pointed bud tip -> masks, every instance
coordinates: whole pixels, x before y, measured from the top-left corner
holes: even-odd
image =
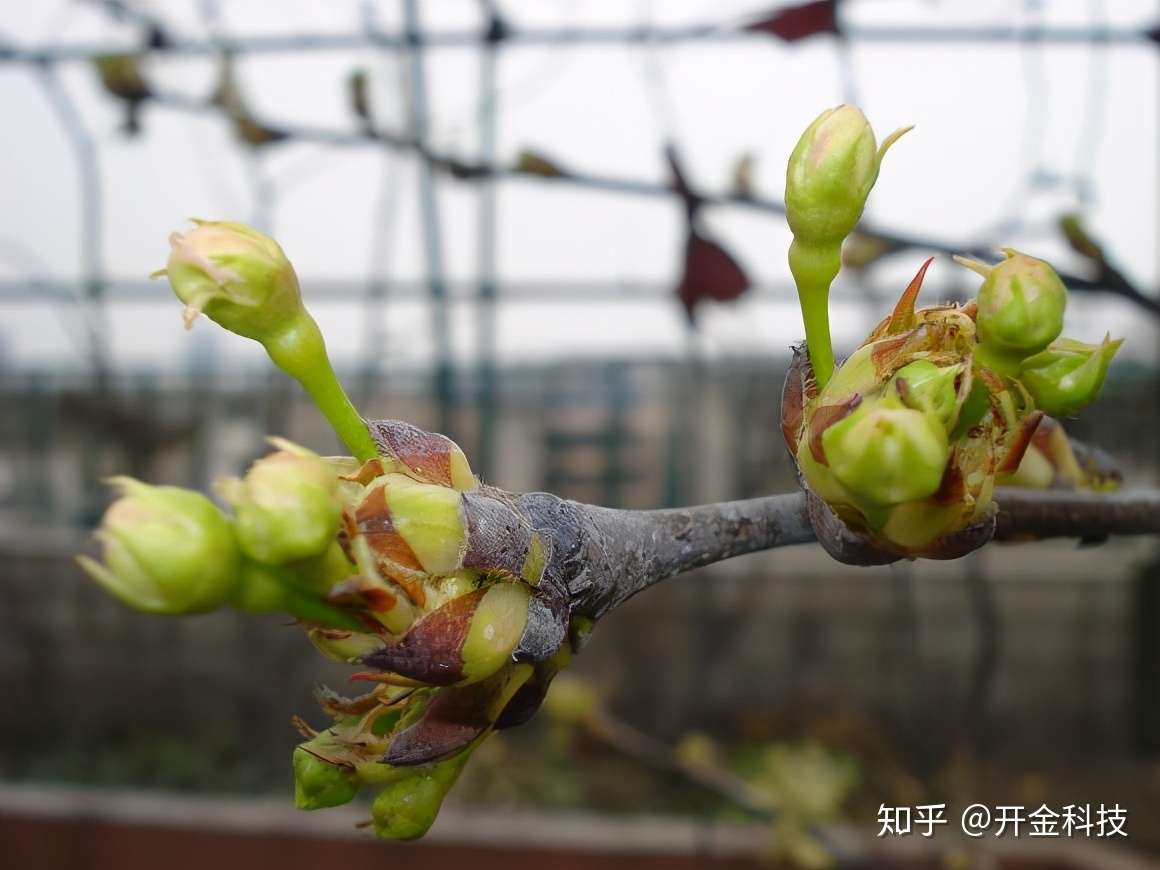
[[[993,268],[992,266],[976,259],[961,255],[952,255],[953,261],[958,264],[985,278],[990,275]]]
[[[175,614],[202,612],[220,607],[229,601],[237,584],[237,553],[230,523],[211,501],[199,493],[175,487],[150,485],[120,475],[106,481],[119,491],[119,497],[109,506],[95,535],[102,548],[103,564],[84,556],[77,558],[84,570],[108,591],[132,607],[149,612]]]
[[[202,312],[228,330],[261,341],[273,340],[303,309],[297,279],[290,263],[274,240],[252,228],[239,223],[192,218],[193,229],[169,234],[170,256],[165,269],[155,274],[164,274],[178,298],[186,304],[185,320],[187,329],[198,312]]]
[[[910,125],[896,129],[884,139],[879,148],[877,154],[880,163],[888,150],[903,136],[907,133],[915,129],[915,125]]]

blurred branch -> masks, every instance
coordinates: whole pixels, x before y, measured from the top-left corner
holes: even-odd
[[[712,740],[703,734],[689,733],[674,747],[632,726],[612,713],[597,692],[575,677],[560,677],[554,683],[545,705],[548,714],[562,724],[579,729],[581,733],[604,744],[632,761],[665,774],[675,776],[717,797],[755,819],[778,828],[783,824],[790,830],[804,822],[804,829],[842,866],[863,862],[867,859],[866,849],[856,842],[836,837],[817,821],[798,819],[793,802],[787,807],[781,797],[766,787],[735,774],[721,756]]]
[[[601,708],[590,713],[581,723],[588,733],[624,755],[644,765],[665,773],[674,774],[722,798],[755,818],[765,821],[774,821],[776,813],[760,791],[719,764],[707,759],[689,762],[665,743],[620,720]]]
[[[1160,533],[1160,490],[1149,488],[1102,494],[1062,490],[1000,489],[997,498],[999,509],[995,539],[1002,541],[1023,541],[1036,539],[1059,538],[1095,539],[1111,535],[1136,535]]]
[[[280,130],[281,139],[342,147],[382,146],[417,154],[434,170],[444,172],[461,180],[520,178],[567,184],[588,189],[628,195],[683,198],[692,195],[699,205],[742,207],[771,214],[784,215],[784,204],[779,200],[757,197],[747,193],[711,193],[683,190],[676,184],[666,184],[573,171],[547,160],[541,155],[521,154],[516,163],[510,166],[468,161],[436,150],[419,138],[368,125],[358,130],[347,131],[303,125],[282,124],[253,119],[262,126]],[[912,248],[927,252],[987,257],[995,253],[986,246],[957,244],[947,241],[900,233],[864,223],[859,228],[861,234],[897,251]],[[1108,273],[1108,280],[1095,280],[1060,271],[1060,277],[1070,289],[1086,292],[1105,292],[1124,297],[1160,317],[1160,294],[1147,294],[1130,284],[1121,273]],[[179,111],[212,112],[219,110],[212,102],[181,94],[165,93],[155,95],[154,102]]]
[[[880,26],[842,26],[841,37],[850,42],[895,43],[995,44],[1012,43],[1061,44],[1116,43],[1145,44],[1153,38],[1144,27],[1079,27],[963,26]],[[747,29],[747,25],[711,23],[668,27],[614,27],[522,28],[510,25],[504,32],[503,40],[514,45],[568,47],[616,44],[644,44],[669,45],[698,41],[735,42],[770,38],[760,32]],[[310,33],[263,36],[226,37],[223,42],[231,50],[249,53],[288,53],[358,49],[454,48],[478,45],[478,29],[430,31],[411,41],[406,33],[385,31],[325,34]],[[61,62],[87,60],[110,51],[109,44],[79,44],[35,46],[0,45],[0,62]],[[222,41],[166,38],[159,48],[172,55],[213,55],[221,51]],[[128,16],[144,24],[155,23],[157,19],[123,3],[117,4]]]

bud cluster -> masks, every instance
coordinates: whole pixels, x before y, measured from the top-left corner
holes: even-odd
[[[276,451],[256,461],[243,477],[218,481],[215,491],[231,509],[225,512],[200,493],[115,478],[120,493],[97,531],[104,562],[82,555],[80,564],[95,580],[128,605],[148,612],[181,615],[231,606],[247,612],[283,612],[295,616],[309,639],[325,656],[364,668],[351,677],[374,687],[355,699],[323,691],[319,701],[336,723],[321,733],[299,723],[308,740],[294,753],[297,802],[305,810],[345,803],[364,785],[381,789],[373,808],[376,833],[405,840],[424,834],[470,753],[493,729],[521,723],[537,709],[558,671],[587,624],[571,617],[567,591],[557,574],[548,579],[552,540],[532,525],[537,505],[479,484],[455,442],[398,421],[364,421],[348,400],[331,368],[318,327],[304,307],[295,271],[276,241],[251,228],[231,222],[196,221],[193,231],[173,234],[165,275],[186,307],[187,326],[202,312],[227,330],[260,342],[280,369],[299,380],[355,456],[324,458],[286,440],[272,439]]]
[[[1066,296],[1062,283],[1048,263],[1007,249],[1007,258],[995,268],[969,264],[986,275],[977,299],[964,306],[914,307],[929,260],[906,289],[894,310],[820,389],[804,356],[796,359],[783,400],[783,431],[805,485],[851,529],[879,549],[898,556],[956,557],[989,537],[974,533],[991,521],[993,491],[998,482],[1018,483],[1041,478],[1042,449],[1031,449],[1030,470],[1020,469],[1046,414],[1073,413],[1096,397],[1119,341],[1093,346],[1059,338]],[[1066,461],[1055,442],[1050,455]],[[1073,482],[1096,479],[1072,475]]]
[[[1120,341],[1105,340],[1098,346],[1060,338],[1067,297],[1065,285],[1048,263],[1008,248],[998,265],[955,258],[984,278],[976,299],[964,306],[914,307],[929,259],[903,293],[893,312],[836,371],[830,342],[827,303],[829,286],[840,270],[842,241],[856,229],[886,149],[910,128],[896,131],[879,148],[864,115],[852,106],[841,106],[823,113],[804,131],[787,164],[786,216],[794,237],[788,253],[806,328],[806,353],[797,353],[783,395],[782,430],[809,496],[815,532],[832,555],[866,564],[905,556],[956,557],[987,541],[993,528],[992,494],[997,481],[1043,479],[1054,466],[1038,448],[1031,449],[1036,471],[1017,475],[1044,414],[1073,415],[1097,396]]]
[[[374,684],[371,692],[350,700],[327,693],[320,699],[336,725],[320,733],[312,732],[294,756],[298,806],[309,809],[346,802],[364,785],[382,789],[374,805],[375,831],[389,838],[412,838],[425,832],[471,751],[496,727],[521,721],[537,706],[553,676],[569,655],[567,646],[542,655],[515,656],[551,556],[550,539],[533,527],[509,495],[479,485],[461,449],[449,439],[394,420],[369,423],[379,455],[372,460],[326,459],[288,441],[274,439],[277,451],[255,462],[243,478],[219,481],[217,491],[233,510],[229,516],[199,493],[118,479],[123,496],[111,506],[97,535],[104,549],[104,565],[84,556],[81,563],[98,582],[131,606],[156,613],[185,614],[231,605],[250,612],[287,612],[297,616],[310,641],[327,657],[363,667],[352,678]]]

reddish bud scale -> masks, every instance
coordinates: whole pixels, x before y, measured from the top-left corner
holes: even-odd
[[[408,543],[395,528],[387,500],[387,487],[382,485],[371,489],[355,510],[353,524],[354,533],[363,536],[375,557],[377,568],[402,588],[415,605],[422,607],[426,605],[426,593],[423,585],[426,575],[421,564]]]
[[[822,442],[822,436],[829,427],[846,418],[861,404],[862,398],[859,394],[855,394],[842,404],[822,406],[815,409],[811,416],[809,426],[809,448],[812,455],[817,462],[823,465],[828,465]]]
[[[431,685],[444,686],[454,684],[463,678],[463,660],[461,654],[475,612],[486,593],[486,589],[478,589],[470,593],[454,598],[414,624],[401,640],[365,657],[363,661],[368,664]]]
[[[368,423],[372,435],[382,455],[398,463],[403,471],[419,481],[465,490],[474,488],[476,484],[470,473],[470,469],[461,450],[452,440],[441,434],[428,432],[401,421],[381,420]]]
[[[387,613],[397,606],[398,600],[394,594],[373,579],[362,575],[354,575],[332,586],[325,599],[335,604],[363,609],[375,613]]]
[[[514,693],[526,682],[533,670],[530,665],[511,664],[485,680],[466,686],[459,686],[439,690],[415,720],[393,737],[389,750],[382,760],[396,767],[406,767],[438,761],[454,755],[467,747],[493,727]]]

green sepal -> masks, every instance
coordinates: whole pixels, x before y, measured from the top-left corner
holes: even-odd
[[[1038,408],[1053,416],[1071,416],[1096,399],[1105,380],[1110,363],[1123,341],[1106,336],[1099,346],[1066,339],[1056,341],[1044,351],[1024,360],[1018,378],[1031,394]]]

